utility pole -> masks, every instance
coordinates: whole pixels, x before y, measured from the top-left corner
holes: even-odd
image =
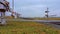
[[[14,0],[12,0],[12,12],[11,16],[15,16],[13,15],[14,9]]]
[[[14,0],[12,0],[12,8],[14,11]]]

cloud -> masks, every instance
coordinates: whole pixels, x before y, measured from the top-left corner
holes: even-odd
[[[30,5],[28,6],[24,6],[20,8],[27,10],[25,9],[35,9],[33,10],[41,8],[46,8],[46,5]]]
[[[59,3],[60,3],[60,0],[15,0],[15,3],[14,4],[15,4],[15,11],[17,11],[18,13],[21,13],[22,15],[26,17],[27,16],[28,17],[28,16],[31,16],[32,17],[32,16],[39,16],[40,17],[40,16],[44,16],[44,12],[48,6],[49,8],[50,13],[52,13],[52,14],[54,13],[54,14],[56,13],[56,14],[59,14],[60,12],[57,12],[57,11],[60,11],[60,8],[59,7],[60,7]],[[9,0],[11,2],[11,0]],[[20,11],[22,11],[20,12]],[[57,12],[57,13],[56,12]]]
[[[25,15],[32,17],[34,16],[32,15],[37,16],[42,16],[43,15],[44,17],[43,13],[44,15],[44,10],[46,7],[46,5],[31,5],[27,6],[21,7],[22,13],[23,16],[27,16]]]

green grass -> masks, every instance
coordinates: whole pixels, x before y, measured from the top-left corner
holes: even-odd
[[[33,18],[36,20],[60,20],[60,18],[56,18],[52,17],[53,18]]]
[[[58,30],[50,26],[47,26],[47,25],[34,22],[19,22],[13,21],[9,21],[8,20],[7,25],[3,26],[0,26],[0,34],[59,34],[60,32],[60,30]]]

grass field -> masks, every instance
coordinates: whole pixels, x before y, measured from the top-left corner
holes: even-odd
[[[60,20],[60,17],[48,17],[48,18],[42,17],[41,19],[40,17],[36,17],[36,18],[25,18],[25,19],[27,19],[27,20]],[[15,19],[11,17],[11,18],[10,17],[6,17],[6,19]],[[23,18],[17,18],[19,20]],[[23,19],[24,19],[24,18]]]
[[[53,18],[35,18],[35,20],[60,20],[60,18],[56,18],[52,17]]]
[[[8,20],[7,25],[3,26],[0,26],[0,34],[60,34],[60,30],[58,30],[50,26],[47,26],[47,25],[34,22],[19,22],[13,21],[9,21]]]

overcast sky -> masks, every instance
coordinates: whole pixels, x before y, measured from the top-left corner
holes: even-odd
[[[20,16],[27,17],[43,17],[45,15],[45,11],[48,6],[50,13],[49,11],[49,15],[55,15],[60,16],[60,0],[14,0],[14,7],[15,9],[14,10],[19,13],[22,15]],[[10,8],[12,5],[12,0],[8,0],[10,3]]]

